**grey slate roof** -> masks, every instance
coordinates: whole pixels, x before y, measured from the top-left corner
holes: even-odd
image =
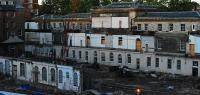
[[[86,19],[91,17],[91,14],[89,13],[72,13],[74,14],[60,15],[49,15],[45,14],[40,16],[35,17],[32,19],[68,19],[79,18]]]
[[[145,9],[156,9],[151,6],[144,5],[136,2],[115,2],[106,6],[101,7],[104,8],[132,8]]]
[[[200,18],[200,13],[196,11],[183,11],[181,12],[148,12],[143,15],[137,17],[137,19],[152,19],[156,18],[165,19],[177,19],[181,18],[179,19],[188,18]]]

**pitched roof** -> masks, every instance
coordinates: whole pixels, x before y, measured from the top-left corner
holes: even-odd
[[[23,43],[25,41],[21,40],[18,36],[11,36],[6,40],[1,43],[9,44],[14,43]]]
[[[179,12],[148,12],[142,15],[137,17],[136,19],[182,19],[191,18],[195,18],[199,19],[200,17],[200,13],[196,11],[183,11]]]
[[[104,8],[132,8],[145,9],[156,9],[154,7],[145,5],[143,4],[141,4],[137,2],[115,2],[106,6],[101,7]]]
[[[60,20],[64,19],[67,19],[80,18],[86,19],[91,17],[91,14],[89,13],[71,13],[73,14],[61,15],[49,15],[45,14],[40,16],[35,17],[32,19],[62,19]]]

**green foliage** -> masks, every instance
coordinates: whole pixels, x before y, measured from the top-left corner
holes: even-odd
[[[39,10],[39,14],[54,14],[59,15],[67,14],[72,12],[75,13],[79,12],[80,13],[90,12],[90,9],[93,8],[99,7],[101,4],[101,6],[105,6],[112,3],[113,2],[132,2],[132,0],[97,0],[44,0]],[[138,0],[139,3],[146,5],[155,7],[163,11],[190,11],[197,8],[199,5],[199,4],[195,2],[191,2],[190,0],[169,0],[169,3],[168,0]]]

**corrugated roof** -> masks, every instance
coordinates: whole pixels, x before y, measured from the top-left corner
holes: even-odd
[[[136,17],[139,18],[200,18],[200,13],[196,11],[184,11],[180,12],[148,12],[143,15]]]

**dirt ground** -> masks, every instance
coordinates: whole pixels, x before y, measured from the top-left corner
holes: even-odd
[[[140,89],[140,91],[139,95],[200,95],[200,88],[199,90],[200,84],[200,79],[196,77],[186,76],[176,75],[163,73],[149,72],[143,72],[141,71],[133,72],[129,70],[119,69],[112,70],[108,69],[104,69],[105,67],[102,69],[97,69],[97,74],[95,75],[99,75],[96,79],[95,90],[97,90],[100,92],[118,92],[116,93],[122,92],[127,94],[121,94],[124,95],[138,95],[137,90],[138,89]]]

